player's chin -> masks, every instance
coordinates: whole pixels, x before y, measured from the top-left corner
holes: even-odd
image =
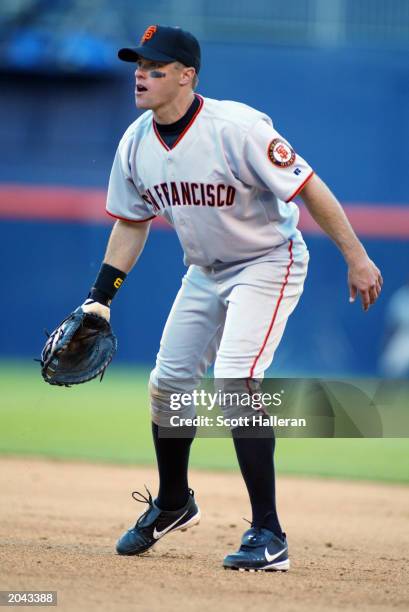
[[[148,99],[143,96],[143,94],[136,94],[135,97],[135,103],[137,108],[140,109],[150,109],[152,108],[151,104]]]

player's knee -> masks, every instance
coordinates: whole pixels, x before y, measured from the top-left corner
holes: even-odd
[[[196,414],[195,408],[192,402],[182,401],[186,399],[186,389],[184,389],[182,384],[177,381],[164,381],[158,380],[155,370],[151,373],[149,381],[150,407],[152,421],[158,425],[166,427],[178,426],[181,420],[194,418]]]
[[[260,385],[261,381],[246,377],[241,378],[214,378],[215,390],[220,400],[219,405],[224,418],[236,420],[242,418],[252,418],[262,406],[260,403]]]

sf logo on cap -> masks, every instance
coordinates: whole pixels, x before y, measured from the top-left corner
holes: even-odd
[[[157,30],[157,26],[155,25],[150,25],[145,31],[141,39],[140,45],[151,39],[156,32]]]
[[[276,165],[280,167],[287,167],[293,164],[295,160],[296,156],[294,150],[284,141],[280,139],[276,138],[271,141],[268,148],[268,155],[271,162]]]

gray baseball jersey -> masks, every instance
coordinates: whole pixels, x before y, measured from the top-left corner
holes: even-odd
[[[154,124],[152,111],[145,112],[127,129],[118,146],[110,177],[107,202],[107,212],[116,218],[138,222],[162,216],[175,228],[184,251],[186,264],[196,264],[202,266],[248,260],[264,256],[292,238],[295,250],[303,243],[297,224],[299,215],[297,206],[291,201],[313,175],[312,169],[274,128],[271,119],[266,115],[244,104],[199,97],[200,105],[192,120],[171,149],[162,140]]]
[[[243,104],[229,101],[220,101],[199,97],[200,103],[191,121],[170,149],[159,134],[151,111],[145,112],[128,128],[118,146],[110,178],[106,211],[114,217],[138,223],[161,215],[175,228],[184,251],[186,264],[190,265],[165,326],[155,367],[150,378],[152,419],[159,424],[169,424],[170,393],[179,389],[193,389],[212,362],[217,379],[261,379],[271,363],[289,317],[301,296],[308,265],[308,251],[297,227],[298,209],[292,200],[314,173],[310,167],[274,128],[268,116]],[[186,416],[194,415],[194,406],[185,406],[181,412]]]

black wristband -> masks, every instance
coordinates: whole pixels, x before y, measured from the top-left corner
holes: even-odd
[[[127,274],[111,265],[103,263],[92,288],[88,296],[90,298],[105,305],[109,305],[125,279]]]

